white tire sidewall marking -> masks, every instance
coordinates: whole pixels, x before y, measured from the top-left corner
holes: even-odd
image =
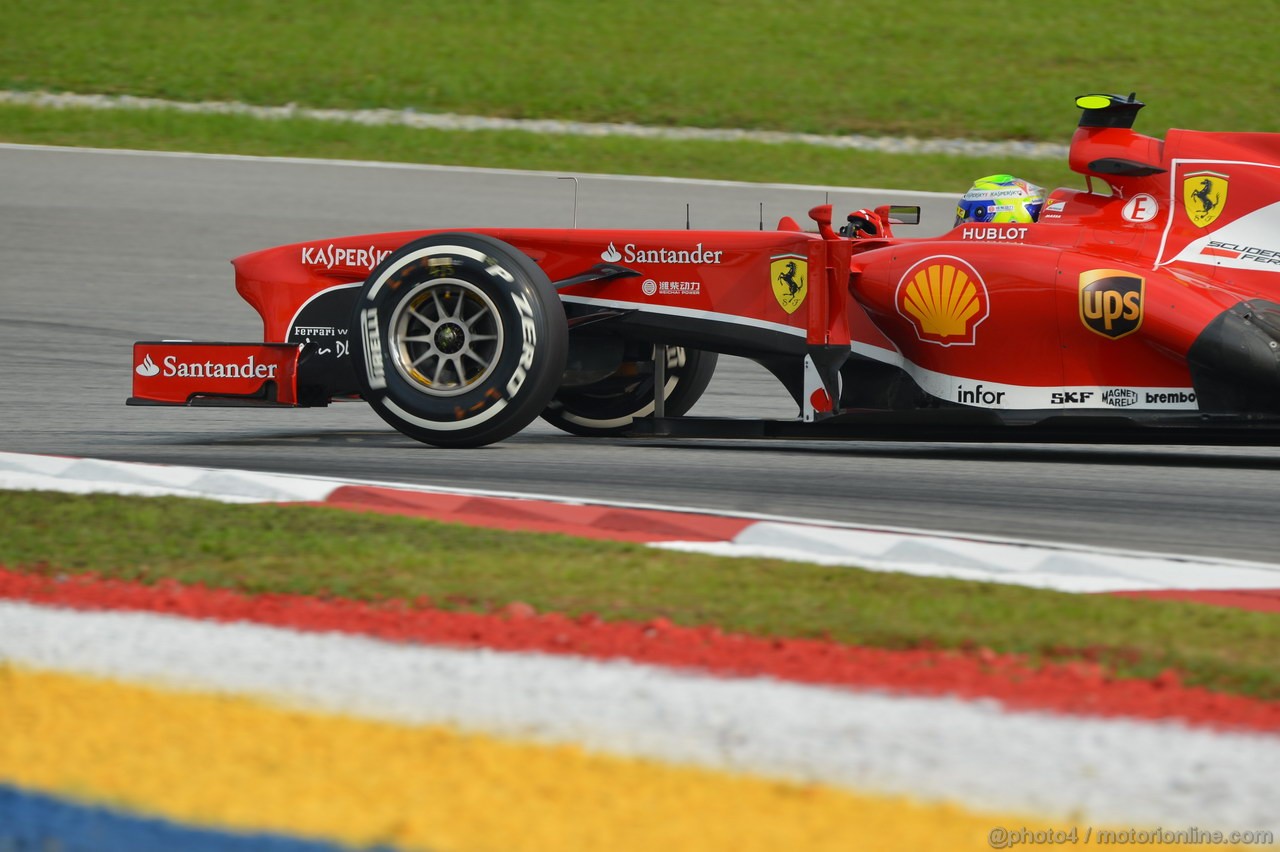
[[[396,416],[423,428],[442,431],[456,431],[476,426],[485,422],[505,408],[507,404],[507,399],[500,399],[494,402],[480,414],[466,419],[454,421],[448,420],[431,420],[408,413],[389,398],[384,397],[376,403],[392,412]]]
[[[482,263],[488,259],[488,255],[484,253],[471,248],[454,245],[433,245],[410,253],[398,259],[376,279],[365,295],[365,302],[372,302],[390,277],[395,274],[405,266],[424,258],[444,254],[457,254]]]

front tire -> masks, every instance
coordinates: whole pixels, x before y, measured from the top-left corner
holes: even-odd
[[[440,447],[475,447],[499,441],[521,430],[540,414],[556,391],[565,366],[568,328],[556,291],[542,270],[518,249],[493,238],[476,234],[444,233],[418,239],[396,250],[372,271],[357,301],[350,333],[350,350],[361,395],[386,422],[408,437]]]

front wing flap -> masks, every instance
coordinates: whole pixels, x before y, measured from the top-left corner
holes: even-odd
[[[131,405],[172,405],[297,406],[309,403],[298,398],[298,373],[302,343],[233,343],[178,341],[144,342],[134,343],[133,395],[126,402]]]

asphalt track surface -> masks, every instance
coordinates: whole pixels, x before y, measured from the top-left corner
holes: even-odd
[[[1276,516],[1280,487],[1280,451],[1273,448],[698,440],[582,439],[538,422],[513,439],[479,450],[439,450],[403,438],[359,402],[307,410],[128,408],[132,341],[171,338],[260,341],[259,319],[234,291],[229,258],[270,245],[350,234],[421,227],[568,226],[574,222],[574,184],[551,174],[121,153],[0,146],[0,450],[343,477],[762,513],[854,523],[1279,562]],[[894,201],[924,206],[921,235],[940,232],[948,223],[952,201],[934,194],[578,176],[578,226],[682,228],[688,215],[694,228],[757,228],[762,203],[766,227],[829,199],[839,211]],[[768,374],[749,361],[726,358],[694,415],[787,417],[795,414],[788,397]]]

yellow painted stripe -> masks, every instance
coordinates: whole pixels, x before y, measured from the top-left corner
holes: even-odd
[[[135,810],[194,825],[275,831],[358,844],[380,843],[437,850],[733,850],[822,849],[933,850],[990,849],[986,837],[993,826],[1051,827],[1008,815],[980,815],[949,806],[862,795],[822,786],[792,784],[639,760],[588,754],[578,749],[499,740],[438,727],[412,727],[283,709],[244,698],[181,693],[0,664],[0,780],[33,790]]]

